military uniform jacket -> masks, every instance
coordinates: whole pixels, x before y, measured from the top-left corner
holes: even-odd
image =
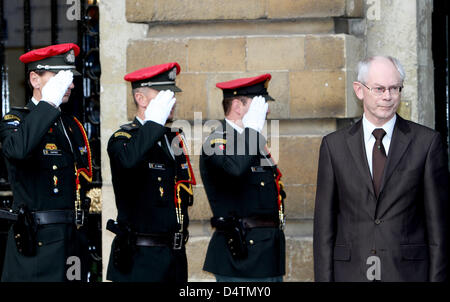
[[[172,234],[180,231],[180,226],[177,221],[175,206],[175,196],[174,187],[176,181],[190,179],[186,157],[182,150],[177,132],[181,134],[181,130],[166,128],[152,121],[147,121],[143,126],[136,118],[132,123],[124,125],[111,136],[108,145],[114,191],[118,213],[117,222],[129,224],[134,232],[148,234]],[[167,281],[174,280],[182,275],[181,280],[187,281],[187,266],[185,250],[175,251],[168,247],[145,247],[139,246],[135,254],[133,268],[130,274],[125,275],[116,270],[110,259],[107,278],[113,281]],[[181,206],[183,217],[183,231],[187,231],[189,220],[187,208],[192,202],[192,196],[184,190],[180,190]]]
[[[267,159],[261,152],[266,142],[264,137],[252,129],[246,128],[241,135],[229,125],[226,121],[222,121],[222,125],[212,132],[203,145],[200,161],[200,172],[213,215],[225,217],[231,216],[246,217],[257,215],[266,215],[278,217],[277,189],[275,181],[276,177],[276,166],[270,165]],[[283,231],[278,228],[254,228],[247,233],[246,238],[248,249],[248,257],[244,260],[235,260],[227,248],[223,233],[215,231],[210,241],[203,269],[214,274],[238,277],[257,278],[281,276],[285,274],[285,239]]]
[[[36,105],[30,101],[26,107],[12,110],[4,116],[0,126],[0,137],[8,171],[8,175],[14,198],[13,209],[17,210],[18,206],[24,204],[32,211],[69,209],[74,210],[76,186],[75,181],[75,165],[79,168],[88,168],[87,147],[84,141],[82,132],[72,117],[65,114],[43,101]],[[39,225],[37,236],[39,245],[37,255],[33,257],[25,257],[18,253],[14,242],[12,229],[10,230],[7,245],[2,281],[66,281],[66,261],[68,256],[73,255],[69,247],[74,238],[74,225],[65,224]],[[60,121],[64,123],[65,133]]]

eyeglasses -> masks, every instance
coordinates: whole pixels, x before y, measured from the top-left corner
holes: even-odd
[[[370,88],[364,84],[363,83],[359,83],[361,84],[365,87],[372,93],[376,96],[381,96],[386,92],[384,91],[389,90],[389,93],[394,96],[397,96],[401,93],[403,86],[395,86],[387,88],[382,86]]]

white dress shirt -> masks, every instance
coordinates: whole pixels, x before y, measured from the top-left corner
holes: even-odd
[[[376,140],[372,133],[376,128],[382,128],[386,133],[382,140],[383,145],[386,152],[386,156],[388,156],[389,149],[396,120],[396,114],[390,120],[381,127],[377,127],[367,120],[364,113],[362,121],[364,136],[364,141],[366,153],[367,160],[371,175],[373,176],[372,167],[372,157],[373,147],[376,141]]]
[[[230,125],[240,134],[243,134],[241,133],[245,130],[239,126],[230,120],[229,120],[225,118],[225,121]]]

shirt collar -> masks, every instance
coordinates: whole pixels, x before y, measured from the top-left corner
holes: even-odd
[[[34,104],[35,105],[37,106],[39,101],[38,101],[33,97],[32,96],[31,100]]]
[[[145,121],[144,121],[140,118],[137,116],[136,115],[136,120],[142,125],[146,124],[145,123]]]
[[[230,124],[239,134],[243,134],[241,133],[245,130],[244,129],[237,125],[233,122],[232,121],[227,119],[226,117],[225,120],[228,124]]]
[[[386,132],[386,136],[391,140],[396,120],[396,114],[386,123],[381,127],[377,127],[370,122],[366,117],[364,113],[363,115],[362,123],[363,121],[364,139],[366,143],[370,138],[374,129],[378,128],[382,128]]]

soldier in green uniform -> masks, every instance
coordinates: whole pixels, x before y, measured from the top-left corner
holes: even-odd
[[[184,141],[180,129],[172,129],[164,125],[172,119],[175,101],[174,92],[182,91],[175,85],[176,75],[181,71],[178,63],[174,62],[143,68],[126,75],[124,79],[131,82],[133,95],[137,108],[137,114],[133,122],[123,125],[111,137],[108,144],[108,152],[110,159],[112,179],[118,213],[116,221],[109,220],[106,228],[116,234],[112,244],[107,274],[107,279],[112,281],[187,282],[187,261],[185,247],[188,237],[188,206],[192,205],[192,186],[195,180]]]
[[[285,272],[285,239],[283,230],[284,222],[283,200],[285,196],[280,180],[281,174],[266,147],[266,140],[260,133],[264,125],[268,109],[267,100],[273,100],[267,92],[268,81],[272,78],[269,73],[257,77],[238,79],[215,85],[223,91],[223,104],[225,119],[209,136],[203,145],[200,161],[200,170],[202,179],[213,214],[211,225],[215,230],[209,244],[203,269],[214,274],[218,282],[247,281],[258,281],[262,282],[281,281]]]
[[[32,88],[33,97],[24,108],[14,108],[4,116],[0,126],[0,137],[14,199],[12,212],[2,212],[0,216],[14,221],[8,235],[7,246],[1,281],[65,281],[80,280],[86,275],[80,271],[83,266],[84,260],[81,255],[87,254],[87,246],[81,245],[79,228],[83,225],[85,212],[89,207],[82,198],[82,175],[90,182],[91,174],[90,149],[83,126],[73,117],[61,112],[59,105],[67,102],[73,88],[73,75],[78,73],[75,69],[75,57],[81,51],[77,45],[70,43],[65,43],[34,50],[21,56],[20,60],[27,65],[29,83]]]

